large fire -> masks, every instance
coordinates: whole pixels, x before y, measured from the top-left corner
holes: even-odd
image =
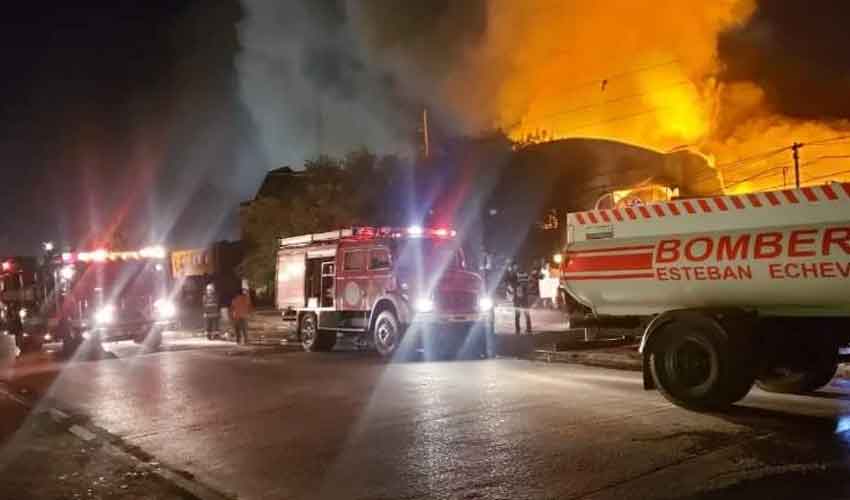
[[[535,142],[568,137],[589,137],[615,139],[663,151],[688,147],[713,160],[726,192],[739,192],[795,185],[791,146],[795,141],[805,144],[800,150],[801,184],[817,184],[835,180],[850,181],[850,128],[847,123],[801,122],[776,114],[765,103],[763,90],[753,84],[724,84],[716,77],[722,69],[717,54],[717,36],[724,30],[746,20],[755,9],[751,0],[612,0],[600,2],[493,0],[490,5],[488,38],[475,57],[480,67],[473,68],[480,83],[497,96],[495,103],[483,103],[466,95],[459,106],[468,106],[470,115],[480,116],[481,106],[498,109],[486,118],[507,130],[515,140]]]

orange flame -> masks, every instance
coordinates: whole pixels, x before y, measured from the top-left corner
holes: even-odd
[[[754,9],[754,0],[612,0],[604,2],[582,2],[493,0],[490,5],[488,40],[473,53],[471,73],[478,88],[472,97],[468,87],[470,79],[457,78],[448,84],[448,99],[475,122],[466,125],[482,128],[495,125],[506,130],[514,140],[535,142],[568,137],[593,137],[619,140],[663,151],[686,146],[714,159],[727,192],[740,192],[793,185],[792,158],[789,146],[796,141],[811,145],[801,149],[801,183],[815,184],[833,180],[850,180],[850,160],[841,157],[850,154],[850,143],[837,141],[815,144],[823,139],[839,137],[849,124],[801,122],[775,114],[764,103],[763,90],[752,84],[723,85],[715,78],[721,69],[716,50],[718,33],[748,19]],[[773,156],[751,159],[764,151],[777,151]]]

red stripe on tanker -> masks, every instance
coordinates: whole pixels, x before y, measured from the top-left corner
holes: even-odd
[[[622,252],[640,250],[649,250],[651,251],[655,249],[655,245],[633,245],[631,246],[608,247],[583,250],[579,250],[570,252],[570,255],[579,255],[588,254],[605,253]]]
[[[612,280],[635,279],[651,279],[655,278],[655,274],[651,273],[628,273],[622,274],[600,275],[587,275],[571,276],[567,279],[571,281],[576,280],[586,281],[587,280]]]
[[[653,263],[653,255],[650,251],[646,253],[609,255],[569,256],[566,265],[565,271],[568,273],[598,271],[647,270],[652,269]]]
[[[804,195],[809,202],[814,202],[818,201],[818,200],[817,196],[812,188],[808,187],[803,187],[801,190]]]
[[[830,186],[826,185],[825,185],[821,187],[821,189],[830,201],[831,200],[835,200],[839,197],[838,196],[835,192]]]
[[[737,209],[745,209],[745,206],[743,202],[740,198],[739,196],[732,196],[730,198]]]

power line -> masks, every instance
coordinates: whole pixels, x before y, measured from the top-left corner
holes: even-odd
[[[609,83],[613,80],[640,73],[672,65],[680,62],[679,58],[661,63],[658,63],[610,74],[580,83],[570,87],[560,89],[561,92],[569,94],[586,87],[602,85],[604,83]]]
[[[750,176],[743,179],[737,180],[735,182],[727,183],[724,187],[726,188],[738,185],[758,178],[766,175],[773,172],[790,168],[790,166],[786,165],[784,166],[776,167],[772,167]]]
[[[595,122],[585,124],[571,129],[564,133],[568,134],[580,130],[596,126],[614,122],[627,120],[636,117],[657,112],[671,108],[673,106],[664,106],[653,108],[630,114],[617,116],[612,118]]]
[[[807,182],[811,182],[816,181],[827,178],[845,174],[850,174],[850,169],[846,169],[848,170],[844,170],[823,175],[810,178],[805,181]]]
[[[730,183],[725,186],[726,188],[746,182],[765,175],[772,172],[791,168],[790,164],[778,167],[772,167],[749,177]],[[835,159],[850,159],[850,155],[825,155],[803,163],[799,166],[803,167],[819,163],[824,160]],[[844,170],[835,172],[806,179],[805,182],[811,182],[838,175],[850,173],[850,170]],[[780,185],[774,185],[762,189],[767,190],[779,188],[783,187],[787,187],[787,182]]]
[[[791,149],[790,145],[785,147],[779,148],[736,160],[721,164],[716,165],[715,168],[721,168],[731,166],[739,165],[769,158],[783,152]]]
[[[559,116],[571,114],[575,112],[604,106],[610,104],[638,98],[654,94],[667,89],[685,85],[693,85],[692,81],[686,80],[684,81],[680,81],[669,85],[663,86],[651,91],[633,94],[610,99],[596,104],[591,104],[580,106],[562,111],[550,113],[537,117],[537,119],[531,122],[539,122],[555,116]]]
[[[842,159],[846,159],[850,158],[850,155],[824,155],[819,157],[818,157],[803,163],[803,166],[825,160]]]
[[[826,139],[815,141],[805,143],[805,145],[813,145],[817,146],[819,145],[823,145],[835,142],[845,142],[845,140],[850,139],[850,134],[846,135],[841,135]]]

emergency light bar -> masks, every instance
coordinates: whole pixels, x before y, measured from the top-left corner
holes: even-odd
[[[123,260],[158,259],[159,260],[163,259],[167,256],[167,252],[162,246],[149,246],[136,251],[117,251],[113,252],[105,249],[98,249],[88,252],[78,252],[74,253],[68,252],[63,253],[61,257],[64,263],[83,262],[101,262]]]
[[[454,238],[457,233],[455,229],[441,228],[424,228],[421,226],[414,225],[404,228],[398,228],[382,227],[378,228],[372,227],[363,227],[355,229],[354,235],[361,238],[385,237],[398,238],[404,236],[416,238],[423,237]]]
[[[380,238],[400,238],[404,237],[417,238],[454,238],[457,234],[456,230],[447,228],[426,228],[416,225],[403,228],[359,226],[346,229],[281,238],[278,241],[280,247],[295,247],[304,246],[314,243],[337,241],[346,238],[353,238],[361,240]]]

